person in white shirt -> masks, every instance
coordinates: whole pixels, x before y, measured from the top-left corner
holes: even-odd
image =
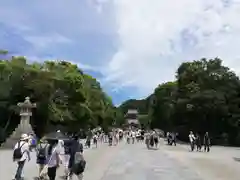
[[[139,129],[136,133],[136,138],[138,143],[139,142],[141,137],[141,133]]]
[[[60,158],[62,162],[64,159],[65,152],[64,149],[64,141],[62,140],[58,140],[58,142],[57,147],[60,154]]]
[[[135,143],[136,133],[137,132],[133,131],[131,133],[132,140],[132,144],[134,144]]]
[[[195,147],[195,137],[192,131],[190,131],[189,138],[190,143],[191,151],[193,151]]]
[[[69,174],[68,169],[68,165],[70,157],[70,156],[67,151],[69,150],[69,148],[67,144],[65,144],[63,140],[58,140],[58,142],[57,147],[56,147],[60,155],[59,154],[62,165],[63,163],[64,169],[64,173],[67,178],[68,172]]]
[[[15,180],[20,180],[22,179],[21,175],[22,176],[23,169],[26,161],[30,161],[30,154],[28,140],[29,140],[29,136],[26,134],[22,134],[19,142],[17,142],[14,148],[13,156],[13,160],[15,163],[16,161],[18,165],[17,170],[15,176]]]

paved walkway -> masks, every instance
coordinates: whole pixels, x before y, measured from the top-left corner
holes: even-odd
[[[117,146],[109,147],[106,143],[97,149],[86,150],[84,154],[87,161],[87,167],[84,176],[84,180],[154,180],[159,179],[176,180],[238,180],[240,176],[240,162],[234,160],[234,157],[239,158],[240,156],[240,148],[213,147],[211,153],[195,152],[189,152],[187,146],[179,145],[177,147],[164,145],[162,140],[160,150],[147,150],[144,143],[134,144],[125,144],[124,142]],[[10,180],[14,176],[15,166],[11,161],[12,151],[0,151],[0,179]],[[25,180],[32,180],[37,173],[37,167],[33,158],[32,161],[26,165],[25,174]],[[60,180],[62,178],[58,178],[64,173],[61,167],[58,172],[58,177],[56,180]]]
[[[174,159],[169,157],[165,154],[164,150],[147,150],[144,144],[133,144],[135,145],[130,144],[120,148],[117,155],[112,161],[107,170],[101,178],[97,178],[96,180],[154,180],[158,179],[177,180],[203,180],[195,172],[190,169]]]
[[[102,173],[92,173],[96,175],[86,180],[94,179],[95,180],[152,180],[158,179],[176,180],[239,180],[240,174],[240,162],[233,159],[235,158],[240,157],[240,148],[232,148],[215,146],[210,153],[198,152],[189,152],[188,147],[183,145],[173,146],[165,145],[163,141],[161,141],[161,145],[159,150],[147,150],[144,144],[122,144],[113,150],[100,159],[106,159],[94,166],[97,167],[94,171],[89,169],[88,173],[97,171]]]
[[[171,146],[164,146],[163,149],[164,153],[169,157],[174,159],[183,165],[189,167],[198,174],[205,180],[239,180],[240,174],[240,148],[232,147],[228,147],[214,146],[211,148],[211,152],[207,153],[203,152],[189,152],[189,147],[186,145],[178,145],[177,147]]]

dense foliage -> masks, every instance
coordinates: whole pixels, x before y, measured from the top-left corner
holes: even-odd
[[[180,139],[187,140],[189,131],[191,130],[202,134],[206,131],[208,131],[213,139],[213,143],[225,143],[235,145],[240,145],[240,133],[239,129],[240,111],[240,81],[236,74],[223,65],[219,58],[207,60],[203,59],[191,62],[182,63],[178,69],[176,75],[176,81],[164,83],[159,85],[151,96],[151,98],[145,101],[145,105],[150,104],[148,108],[148,114],[151,127],[156,128],[160,128],[166,131],[175,131],[179,133]]]
[[[32,123],[33,127],[39,136],[40,135],[58,125],[62,125],[70,131],[77,131],[81,128],[87,128],[90,126],[94,127],[99,125],[105,127],[107,127],[113,124],[118,124],[123,122],[123,116],[114,106],[110,97],[105,94],[102,89],[99,82],[94,78],[89,75],[83,73],[77,66],[65,61],[46,61],[42,63],[36,63],[28,64],[26,58],[22,57],[13,57],[9,60],[0,60],[0,113],[1,119],[0,124],[2,137],[6,137],[16,127],[20,120],[19,113],[18,102],[23,102],[26,96],[30,97],[32,102],[37,102],[37,108],[33,111]]]
[[[160,84],[150,96],[145,99],[139,100],[129,100],[123,103],[119,108],[115,108],[110,98],[103,91],[98,81],[92,77],[82,72],[77,66],[65,61],[46,61],[42,63],[36,63],[28,64],[26,58],[22,57],[13,57],[9,60],[5,60],[1,56],[0,65],[0,114],[1,118],[0,125],[0,137],[6,137],[11,133],[20,121],[18,103],[23,101],[26,96],[30,97],[32,101],[37,103],[37,107],[33,112],[33,116],[31,122],[36,133],[39,135],[60,125],[64,127],[69,131],[76,131],[90,127],[94,127],[99,125],[105,128],[115,125],[118,126],[124,123],[123,115],[130,109],[138,109],[140,123],[145,127],[149,126],[162,129],[166,131],[175,131],[179,133],[180,139],[187,140],[187,136],[190,130],[202,134],[207,130],[210,134],[214,143],[224,143],[236,145],[240,145],[240,133],[239,129],[240,111],[240,81],[237,75],[226,67],[222,65],[222,61],[218,58],[209,60],[203,59],[191,62],[182,63],[179,67],[176,73],[176,81]],[[6,55],[8,51],[1,51],[0,55]]]
[[[127,113],[128,109],[138,109],[139,113],[142,114],[147,114],[148,112],[148,100],[146,99],[137,100],[135,99],[130,99],[122,103],[119,107],[120,110],[121,108],[121,111],[125,114]]]

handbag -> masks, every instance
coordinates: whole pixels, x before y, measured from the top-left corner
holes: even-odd
[[[84,158],[83,159],[83,155],[79,152],[76,152],[75,154],[75,158],[74,163],[72,167],[72,172],[77,175],[78,175],[84,172],[86,166],[86,162]]]

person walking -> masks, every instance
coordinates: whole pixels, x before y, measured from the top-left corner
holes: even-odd
[[[174,131],[173,133],[172,131],[171,136],[172,145],[176,146],[176,137],[177,135]]]
[[[67,177],[69,172],[68,169],[68,165],[70,157],[70,152],[71,142],[72,144],[71,139],[66,139],[68,140],[64,140],[64,155],[62,155],[62,163],[64,167],[64,171],[65,177]]]
[[[126,139],[128,144],[130,144],[130,140],[131,136],[130,138],[130,133],[129,131],[126,135]]]
[[[190,131],[189,138],[191,151],[194,151],[195,145],[195,139],[196,139],[192,131]]]
[[[29,136],[26,134],[22,134],[20,140],[15,144],[13,154],[13,161],[18,163],[16,164],[18,164],[15,176],[15,180],[21,180],[22,178],[22,174],[26,161],[30,161],[31,157],[30,159],[29,142],[28,144]]]
[[[87,136],[86,139],[85,147],[86,146],[88,148],[92,147],[91,146],[91,136]]]
[[[98,138],[97,134],[94,134],[93,137],[93,143],[95,146],[96,149],[98,145]]]
[[[117,130],[115,133],[115,145],[118,145],[119,143],[119,132]]]
[[[44,179],[46,175],[47,174],[42,173],[44,167],[47,163],[48,145],[49,146],[47,141],[45,140],[43,140],[41,139],[39,144],[37,145],[36,150],[37,159],[37,163],[39,166],[39,179]]]
[[[153,135],[154,143],[156,150],[158,148],[159,140],[158,134],[154,131],[153,130]]]
[[[71,180],[73,175],[75,174],[77,176],[78,180],[82,180],[83,178],[83,173],[85,169],[86,163],[86,162],[83,156],[83,145],[78,141],[78,137],[76,134],[73,138],[70,149],[70,157],[68,165],[69,170],[69,174],[68,175],[67,180]]]
[[[201,142],[201,138],[199,134],[197,132],[196,136],[196,140],[195,140],[197,148],[197,151],[201,151],[202,146]]]
[[[171,137],[170,132],[167,132],[166,134],[168,145],[172,144],[171,143]]]
[[[135,142],[136,136],[136,132],[134,130],[132,131],[131,132],[132,144],[136,143]]]
[[[123,137],[123,132],[120,128],[119,133],[119,141],[122,141]]]
[[[113,132],[111,130],[108,135],[108,140],[109,146],[112,146],[113,140]]]
[[[152,130],[150,134],[150,138],[149,145],[150,143],[150,148],[153,148],[154,146],[154,132]]]
[[[208,132],[206,132],[204,136],[204,150],[205,152],[209,152],[210,150],[210,143],[211,145],[210,138]]]
[[[147,149],[150,149],[150,133],[148,131],[145,135],[145,143],[147,147]]]
[[[59,167],[60,163],[60,155],[58,147],[57,149],[58,140],[49,140],[49,144],[47,161],[47,172],[49,179],[50,180],[55,180],[56,176],[56,172],[58,167]]]

